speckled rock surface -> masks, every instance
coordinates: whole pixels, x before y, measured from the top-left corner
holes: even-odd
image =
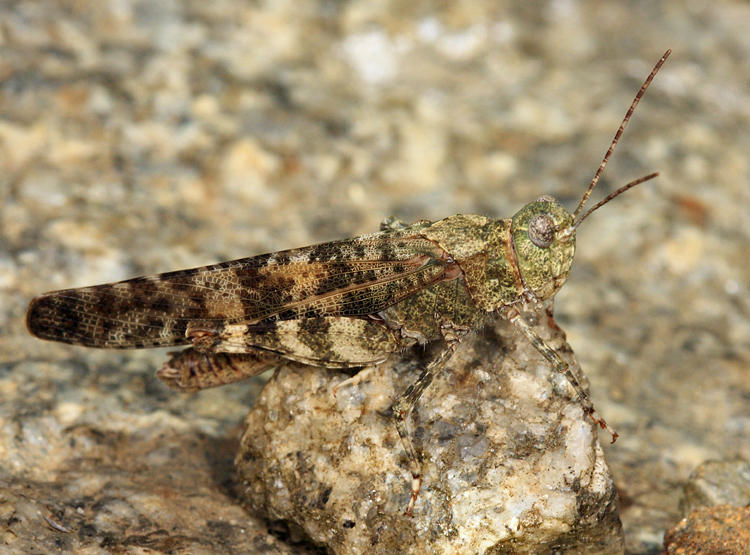
[[[572,208],[586,186],[637,87],[666,47],[675,52],[639,107],[608,168],[597,198],[633,177],[660,170],[658,180],[635,189],[585,222],[578,234],[578,252],[570,280],[556,298],[556,316],[590,381],[595,405],[622,436],[614,446],[602,446],[618,491],[627,552],[659,553],[665,530],[680,518],[679,501],[690,473],[707,459],[750,459],[750,306],[747,209],[750,204],[750,42],[750,6],[740,2],[631,2],[465,3],[287,2],[82,0],[77,2],[2,2],[0,8],[0,485],[7,491],[0,521],[6,548],[67,540],[31,508],[40,502],[90,550],[102,549],[104,532],[118,540],[165,531],[196,538],[208,523],[245,515],[227,483],[230,468],[192,475],[193,456],[177,456],[233,440],[259,389],[258,381],[184,397],[165,390],[152,376],[165,352],[98,352],[40,342],[27,336],[22,320],[28,301],[40,292],[192,266],[370,232],[389,214],[406,221],[465,212],[507,217],[529,200],[550,193]],[[100,496],[129,505],[138,490],[156,491],[165,478],[159,464],[138,448],[142,438],[160,438],[177,452],[167,468],[181,495],[160,497],[158,509],[134,524],[91,509],[63,488],[75,470],[81,479],[101,481]],[[101,442],[86,446],[88,460],[116,461],[120,486],[80,460],[68,441],[70,430],[87,429],[121,443]],[[170,529],[188,505],[197,507],[190,532]],[[403,488],[403,476],[392,474],[393,486]],[[13,512],[31,516],[19,526]]]
[[[236,504],[229,479],[234,443],[189,433],[154,431],[158,426],[143,426],[144,432],[116,432],[99,425],[79,425],[59,431],[58,438],[44,437],[50,455],[46,467],[54,472],[45,480],[4,479],[0,492],[1,552],[6,553],[81,553],[96,548],[104,552],[209,553],[230,552],[287,554],[306,550],[281,541],[269,533],[266,523],[252,518]],[[33,432],[32,423],[22,431]],[[171,419],[162,413],[161,420]]]
[[[730,554],[736,554],[747,553],[750,542],[750,507],[739,507],[727,505],[719,505],[711,507],[701,507],[694,510],[665,534],[664,551],[667,555],[697,555],[717,553]]]
[[[412,519],[402,515],[409,499],[410,477],[403,449],[391,420],[383,416],[395,397],[418,377],[420,360],[380,366],[365,383],[339,390],[334,398],[331,388],[343,379],[329,371],[298,366],[285,368],[268,383],[248,417],[237,462],[242,496],[267,519],[294,522],[314,540],[338,553],[429,553],[540,552],[622,553],[623,541],[616,494],[592,421],[584,416],[579,404],[569,399],[566,378],[551,373],[534,348],[507,322],[500,322],[492,329],[466,342],[422,397],[410,424],[418,451],[422,453],[425,482]],[[578,374],[572,354],[559,331],[552,331],[543,313],[534,330],[562,352]]]

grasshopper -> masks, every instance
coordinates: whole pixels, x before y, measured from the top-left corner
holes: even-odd
[[[200,267],[95,286],[49,292],[33,299],[26,314],[28,331],[39,338],[92,347],[121,349],[189,345],[187,349],[173,354],[156,375],[170,387],[187,392],[225,384],[259,374],[283,358],[330,369],[369,368],[410,347],[440,340],[442,348],[423,368],[417,380],[394,402],[389,410],[407,456],[412,479],[410,498],[405,514],[412,515],[422,482],[421,462],[405,425],[417,401],[466,335],[480,329],[494,317],[507,318],[558,372],[564,374],[579,398],[584,412],[616,441],[617,435],[597,413],[590,399],[562,358],[535,333],[522,314],[553,297],[568,278],[574,254],[576,229],[593,212],[627,190],[659,175],[655,172],[624,185],[584,213],[585,206],[640,99],[670,53],[669,49],[654,67],[633,100],[593,178],[572,215],[553,198],[545,195],[521,208],[511,219],[492,219],[478,215],[456,215],[434,222],[424,220],[408,225],[390,218],[377,233]],[[357,382],[362,373],[338,385]]]

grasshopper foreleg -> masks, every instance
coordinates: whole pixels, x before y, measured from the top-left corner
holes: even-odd
[[[617,432],[610,428],[602,417],[597,413],[589,396],[581,386],[567,364],[554,349],[547,345],[523,318],[518,310],[514,309],[508,314],[508,318],[511,322],[552,365],[555,371],[565,375],[568,381],[575,391],[582,404],[584,412],[598,425],[603,429],[606,429],[612,436],[612,443],[614,443],[618,437]]]

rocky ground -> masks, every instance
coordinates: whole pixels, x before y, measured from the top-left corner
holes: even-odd
[[[272,2],[225,2],[4,2],[0,4],[0,516],[3,546],[12,551],[153,549],[158,552],[296,552],[315,549],[296,526],[251,516],[242,503],[232,468],[243,421],[263,385],[261,380],[185,396],[164,389],[153,373],[167,353],[94,351],[38,341],[26,333],[23,314],[31,297],[44,291],[122,279],[372,232],[387,215],[410,221],[467,212],[506,218],[538,195],[550,193],[572,209],[588,183],[637,88],[666,48],[674,52],[637,109],[594,198],[638,176],[659,170],[661,177],[628,193],[587,220],[578,233],[578,251],[570,280],[556,298],[555,315],[589,380],[595,405],[622,437],[612,446],[599,434],[618,497],[627,552],[658,553],[665,533],[696,506],[681,500],[688,477],[705,460],[750,460],[750,273],[746,262],[750,233],[747,221],[750,130],[750,6],[741,2],[475,3]],[[742,462],[725,472],[702,471],[730,484],[742,482]],[[721,494],[710,501],[729,508],[745,497]],[[730,525],[743,514],[718,508]],[[404,475],[391,478],[402,495]]]

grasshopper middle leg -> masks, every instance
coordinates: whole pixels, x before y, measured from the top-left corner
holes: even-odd
[[[424,369],[416,381],[396,400],[391,409],[394,422],[409,461],[409,467],[412,477],[410,499],[404,514],[412,517],[414,506],[418,497],[423,478],[421,463],[407,428],[406,421],[412,412],[417,402],[425,390],[429,386],[438,370],[442,367],[455,351],[458,344],[458,339],[446,340],[446,346]]]

